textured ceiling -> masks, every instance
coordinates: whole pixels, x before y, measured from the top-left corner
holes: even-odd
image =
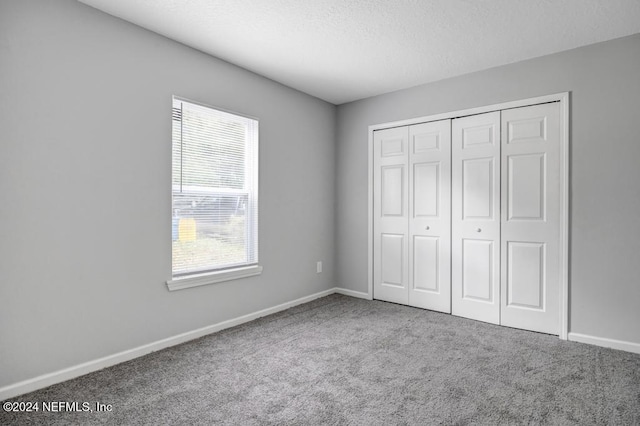
[[[249,70],[332,103],[338,104],[475,71],[519,61],[640,32],[640,0],[79,0],[84,3]]]

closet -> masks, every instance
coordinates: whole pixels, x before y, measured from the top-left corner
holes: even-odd
[[[546,102],[436,120],[372,129],[372,205],[372,262],[373,298],[447,313],[487,322],[552,334],[560,334],[563,272],[563,187],[566,183],[561,160],[564,144],[561,102]]]

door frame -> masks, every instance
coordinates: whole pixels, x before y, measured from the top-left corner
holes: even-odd
[[[569,159],[570,131],[570,92],[562,92],[554,94],[478,107],[403,120],[370,125],[368,129],[368,288],[367,298],[373,300],[373,262],[374,258],[373,247],[374,218],[373,199],[374,177],[373,158],[373,131],[385,129],[447,119],[453,119],[471,115],[554,102],[560,102],[560,127],[561,131],[560,142],[560,250],[561,254],[560,269],[560,292],[559,299],[560,311],[559,338],[567,341],[569,328],[569,313],[570,309],[569,292],[569,220],[570,206],[569,191],[570,163]]]

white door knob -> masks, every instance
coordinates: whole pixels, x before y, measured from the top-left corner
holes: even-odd
[[[481,228],[477,228],[477,232],[481,232],[482,231]]]

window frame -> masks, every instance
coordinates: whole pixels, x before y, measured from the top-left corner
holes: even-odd
[[[225,266],[215,269],[203,271],[181,272],[175,273],[173,269],[173,247],[171,251],[171,279],[166,281],[167,287],[171,291],[234,280],[262,274],[263,267],[259,263],[259,224],[259,206],[258,202],[259,196],[259,122],[258,118],[214,106],[174,95],[172,99],[172,116],[171,123],[173,136],[174,119],[173,114],[173,106],[175,101],[183,102],[253,121],[254,131],[254,137],[251,143],[252,163],[250,176],[245,175],[245,179],[254,179],[251,183],[252,190],[248,191],[246,216],[251,211],[255,211],[254,216],[255,228],[249,231],[248,238],[255,241],[255,261],[229,267]],[[172,176],[170,186],[171,216],[173,220],[173,212],[174,182]],[[174,156],[172,147],[170,159],[171,169],[173,174]],[[171,147],[174,141],[172,136],[171,141]],[[224,188],[219,191],[225,192]]]

